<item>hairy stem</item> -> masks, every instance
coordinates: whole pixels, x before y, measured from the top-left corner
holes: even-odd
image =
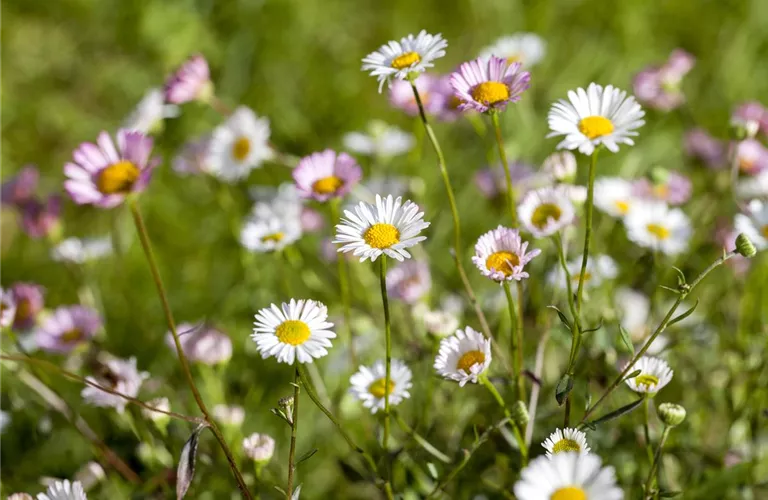
[[[511,293],[509,282],[505,281],[502,285],[506,296],[511,325],[510,338],[510,358],[512,361],[513,374],[516,384],[518,399],[523,399],[524,386],[522,376],[522,370],[519,361],[518,351],[520,347],[518,343],[517,326],[517,315],[515,303]]]
[[[584,280],[589,256],[591,240],[594,197],[594,184],[595,180],[597,157],[601,148],[596,148],[592,154],[589,171],[588,186],[586,205],[586,226],[584,244],[581,268],[578,285],[577,294],[577,303],[576,307],[579,314],[581,314]],[[580,332],[579,333],[579,342],[580,340]]]
[[[287,500],[291,500],[293,489],[293,484],[295,468],[295,460],[296,438],[298,426],[299,405],[300,385],[300,375],[298,365],[298,363],[294,375],[294,396],[291,423],[291,436],[289,453],[288,472],[286,495]]]
[[[516,208],[516,203],[514,190],[512,184],[512,179],[503,139],[499,118],[499,113],[493,110],[490,114],[495,131],[496,140],[498,147],[500,159],[505,173],[508,205],[513,228],[518,226],[518,220]]]
[[[661,457],[663,447],[668,437],[671,428],[667,426],[664,429],[657,449],[653,459],[650,471],[645,484],[645,498],[650,500],[653,496],[651,490],[656,479],[656,475]]]

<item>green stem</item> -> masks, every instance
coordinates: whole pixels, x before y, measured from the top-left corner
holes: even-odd
[[[349,289],[349,282],[347,262],[343,254],[337,254],[337,262],[340,285],[340,291],[344,316],[344,325],[349,343],[351,365],[353,368],[357,365],[354,335],[352,331],[351,322],[351,309]],[[340,197],[332,200],[330,204],[331,212],[331,224],[334,225],[340,222],[340,209],[339,211]]]
[[[527,397],[525,385],[525,379],[523,374],[525,370],[524,367],[524,293],[522,280],[516,282],[517,290],[518,313],[517,318],[517,343],[518,347],[517,352],[518,358],[517,362],[520,372],[518,383],[519,399],[524,401]]]
[[[565,277],[568,303],[571,314],[574,320],[572,327],[572,340],[567,373],[572,375],[573,369],[575,363],[577,346],[580,339],[581,326],[580,317],[576,309],[572,287],[572,279],[566,263],[562,239],[559,232],[553,235],[553,240],[557,249],[560,266],[563,270]]]
[[[644,418],[643,426],[645,445],[649,461],[653,462],[653,453],[652,444],[650,439],[649,422],[650,418],[649,405],[649,399],[646,394],[643,403],[643,420]]]
[[[507,301],[508,309],[510,316],[511,331],[510,332],[510,357],[512,362],[513,376],[515,379],[518,395],[518,399],[524,399],[523,392],[524,391],[521,367],[518,362],[519,358],[518,353],[519,349],[517,331],[517,315],[515,302],[511,292],[510,286],[508,281],[504,281],[503,286]]]
[[[511,421],[513,432],[518,443],[520,453],[521,453],[523,467],[527,466],[528,456],[528,450],[518,424],[514,420],[501,395],[486,375],[480,375],[479,380],[489,391],[502,409],[506,417]]]
[[[295,461],[296,438],[298,425],[299,405],[300,383],[300,376],[299,369],[297,364],[294,375],[294,397],[292,415],[290,448],[289,452],[288,473],[286,496],[287,500],[291,500],[293,489],[293,483],[295,468],[294,459]]]
[[[439,460],[445,463],[451,463],[451,460],[448,456],[441,452],[433,445],[409,426],[397,412],[393,412],[394,417],[399,426],[425,450]]]
[[[129,203],[130,210],[153,278],[167,323],[173,337],[179,359],[187,382],[198,406],[225,454],[231,470],[237,482],[241,494],[247,499],[251,499],[252,497],[237,465],[233,455],[217,426],[215,422],[211,417],[207,408],[195,384],[187,358],[182,348],[165,290],[153,252],[149,238],[136,198],[130,198]]]
[[[512,184],[512,179],[503,140],[499,117],[499,113],[493,110],[490,114],[494,126],[496,139],[498,147],[500,159],[505,172],[508,204],[513,228],[518,227],[518,221],[516,209],[515,195]]]
[[[663,447],[668,437],[671,427],[665,427],[662,434],[658,447],[654,456],[649,474],[645,484],[645,498],[648,499],[652,498],[651,489],[656,478],[656,474],[661,457]]]
[[[586,230],[585,235],[581,269],[577,292],[577,310],[580,315],[581,312],[584,280],[589,256],[591,239],[592,227],[594,192],[594,185],[595,179],[597,158],[600,150],[598,146],[591,155],[586,206]]]
[[[381,255],[380,266],[380,287],[384,312],[385,324],[385,367],[384,416],[384,429],[382,445],[385,452],[387,452],[390,432],[390,409],[389,398],[391,379],[391,325],[389,305],[386,282],[387,263],[387,259],[386,255]]]

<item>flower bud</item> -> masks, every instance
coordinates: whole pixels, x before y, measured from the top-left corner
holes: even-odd
[[[278,402],[278,406],[280,410],[281,410],[288,421],[293,422],[293,415],[294,397],[292,396],[282,397]]]
[[[736,238],[735,243],[736,251],[741,255],[748,258],[753,257],[756,253],[756,249],[754,245],[750,240],[744,233],[740,233]]]
[[[269,461],[274,454],[275,442],[273,438],[265,434],[254,433],[243,440],[242,444],[245,455],[252,460],[259,463],[265,463]]]
[[[665,425],[672,427],[679,425],[686,419],[686,410],[682,406],[672,403],[663,403],[656,407],[660,418]]]
[[[510,411],[513,419],[516,425],[521,428],[525,426],[529,421],[529,414],[526,406],[524,402],[518,399],[513,405]]]

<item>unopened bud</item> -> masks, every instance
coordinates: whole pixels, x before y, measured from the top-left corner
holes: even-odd
[[[529,421],[529,414],[526,406],[523,401],[517,400],[513,405],[511,409],[511,414],[514,421],[517,426],[523,428]]]
[[[657,408],[659,416],[663,423],[670,427],[676,426],[682,423],[686,417],[686,411],[684,407],[673,403],[662,403]]]
[[[293,415],[294,397],[292,396],[282,397],[278,402],[278,406],[279,408],[290,422],[293,423]]]
[[[740,233],[737,237],[735,241],[736,251],[741,255],[748,258],[753,257],[756,253],[756,249],[754,245],[750,240],[744,233]]]

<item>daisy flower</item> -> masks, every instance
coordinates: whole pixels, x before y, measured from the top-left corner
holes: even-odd
[[[479,112],[487,112],[491,110],[503,110],[509,102],[516,102],[520,100],[522,94],[530,85],[530,73],[520,70],[521,66],[520,62],[510,63],[503,59],[492,55],[487,61],[480,59],[464,63],[451,75],[450,80],[455,92],[455,96],[460,100],[459,109],[464,110],[475,110]]]
[[[403,203],[401,197],[394,198],[390,195],[383,199],[377,193],[375,206],[361,201],[352,211],[344,210],[345,216],[337,226],[336,238],[332,243],[341,245],[339,252],[352,252],[356,256],[360,256],[360,262],[370,259],[374,261],[383,254],[400,261],[412,257],[406,249],[413,246],[426,239],[425,235],[419,237],[419,233],[431,224],[423,220],[424,213],[420,211],[418,206],[409,200]]]
[[[230,406],[222,404],[217,404],[212,409],[212,414],[216,420],[227,426],[238,427],[244,422],[245,416],[245,412],[243,408],[239,406]]]
[[[584,274],[583,281],[585,288],[593,288],[598,287],[605,279],[612,279],[616,277],[618,273],[618,269],[615,261],[610,256],[599,254],[594,255],[590,255]],[[582,261],[582,257],[581,256],[567,262],[566,266],[568,269],[572,286],[578,286],[580,278]],[[558,266],[549,273],[548,281],[562,289],[567,289],[567,285],[565,281],[565,274],[562,267]]]
[[[768,149],[755,139],[747,139],[737,143],[734,147],[736,148],[735,152],[736,160],[740,173],[748,175],[754,175],[762,171],[768,170]]]
[[[577,170],[577,164],[576,157],[569,151],[560,151],[551,154],[546,158],[542,165],[542,173],[549,178],[555,181],[562,182],[572,181],[575,178]]]
[[[630,368],[629,373],[640,370],[640,374],[635,377],[625,380],[630,389],[636,392],[654,394],[656,393],[670,382],[673,376],[673,371],[665,361],[658,358],[647,356],[643,356]],[[624,370],[628,367],[625,365]]]
[[[487,61],[491,56],[495,56],[504,59],[509,63],[520,62],[524,67],[529,68],[537,64],[546,55],[546,42],[539,36],[533,33],[518,33],[511,35],[502,37],[498,39],[491,45],[484,48],[480,51],[479,58]]]
[[[434,66],[433,61],[445,55],[445,50],[447,43],[440,34],[432,35],[423,30],[417,36],[409,35],[399,41],[391,41],[368,55],[363,60],[362,70],[367,71],[379,81],[379,92],[381,92],[385,82],[390,86],[392,79],[404,80],[412,73],[422,73],[427,69]]]
[[[213,365],[228,362],[232,355],[232,343],[230,337],[217,329],[203,323],[192,324],[188,323],[182,323],[177,326],[177,331],[183,351],[189,361],[202,363],[208,365]],[[169,330],[165,338],[167,346],[175,353],[177,348],[172,334]]]
[[[641,202],[625,217],[624,222],[629,239],[639,245],[669,255],[677,255],[687,250],[692,231],[690,221],[680,208],[670,209],[666,203],[660,202]]]
[[[726,157],[726,146],[724,142],[713,137],[703,129],[699,128],[695,128],[686,132],[684,139],[684,148],[687,155],[700,160],[708,167],[714,169],[721,169],[725,167]]]
[[[260,167],[263,162],[273,157],[273,152],[269,144],[270,130],[269,120],[265,118],[260,118],[248,107],[240,106],[227,118],[226,122],[220,125],[213,131],[209,145],[207,161],[208,170],[213,175],[223,181],[231,183],[247,177],[251,170]]]
[[[768,248],[768,203],[764,203],[758,200],[753,200],[747,207],[746,214],[736,214],[734,224],[737,233],[743,233],[750,239],[757,249],[763,250]]]
[[[655,171],[651,175],[651,179],[641,178],[633,183],[633,193],[640,198],[653,199],[666,202],[674,206],[683,204],[690,199],[692,190],[692,184],[689,178],[677,172]],[[660,172],[659,175],[654,175],[655,172]]]
[[[79,481],[70,482],[69,480],[58,480],[49,485],[45,493],[41,493],[37,495],[37,500],[87,500],[86,494],[82,485]]]
[[[518,206],[518,215],[525,230],[529,232],[536,237],[546,237],[552,235],[572,223],[575,217],[575,210],[570,198],[568,191],[561,186],[541,188],[528,192]]]
[[[437,114],[442,110],[445,97],[438,89],[439,81],[437,77],[429,74],[421,74],[414,81],[417,90],[423,106],[426,113],[432,115]],[[395,108],[400,109],[410,116],[419,116],[419,108],[412,88],[410,82],[402,80],[397,80],[391,83],[389,91],[389,100],[391,105]]]
[[[768,198],[768,169],[766,169],[754,176],[743,178],[739,180],[736,186],[736,194],[740,197],[738,198],[749,200],[759,198]]]
[[[434,84],[430,90],[430,95],[434,98],[430,100],[430,112],[434,114],[438,120],[445,122],[453,122],[464,114],[460,108],[461,100],[455,96],[454,89],[450,82],[451,76],[449,73],[440,77]]]
[[[748,136],[754,136],[761,128],[764,134],[768,134],[768,110],[760,103],[756,101],[750,101],[742,104],[735,110],[731,118],[731,124],[741,126],[748,131]]]
[[[205,58],[201,54],[196,54],[191,57],[180,66],[167,80],[164,87],[164,96],[166,101],[176,104],[181,104],[195,100],[206,101],[213,95],[213,85],[210,80],[210,76],[208,64]]]
[[[609,466],[602,467],[601,459],[596,455],[570,452],[554,454],[551,458],[541,456],[533,460],[521,473],[521,477],[514,486],[515,497],[520,500],[623,500],[624,494],[617,485],[614,468]]]
[[[670,55],[668,61],[663,65],[646,68],[635,76],[633,84],[634,93],[640,101],[654,108],[664,111],[669,111],[678,107],[685,102],[685,97],[680,87],[683,78],[693,67],[695,63],[695,58],[687,52],[681,49],[675,49]]]
[[[502,165],[498,164],[491,167],[484,168],[477,171],[474,177],[474,182],[483,195],[487,198],[492,200],[506,193],[507,188],[506,183],[506,175]],[[508,163],[513,187],[517,192],[524,192],[539,180],[532,168],[529,164],[519,161],[513,161]]]
[[[293,170],[292,175],[298,189],[298,193],[304,198],[312,198],[320,202],[324,202],[333,198],[342,197],[348,193],[353,186],[359,182],[362,176],[362,171],[356,160],[346,153],[337,153],[329,148],[324,151],[315,153],[301,159],[297,167]]]
[[[13,325],[14,330],[25,330],[30,328],[35,325],[38,315],[42,310],[44,305],[44,300],[43,295],[44,287],[32,283],[20,282],[12,285],[10,291],[13,297],[15,304],[15,313],[13,321]]]
[[[241,230],[240,240],[242,245],[249,251],[258,253],[280,251],[300,238],[302,234],[300,220],[287,214],[282,217],[273,214],[265,217],[254,217],[247,220]]]
[[[257,219],[264,219],[272,217],[277,217],[289,220],[299,220],[303,206],[303,201],[295,184],[291,182],[281,183],[277,188],[270,186],[258,186],[251,188],[250,193],[255,200],[254,205],[251,210],[251,217]]]
[[[483,234],[478,240],[475,246],[475,254],[471,259],[483,275],[500,283],[514,280],[519,281],[530,276],[524,269],[525,265],[542,252],[538,248],[526,253],[528,242],[522,242],[518,230],[504,227],[500,225],[495,229]]]
[[[60,223],[61,215],[61,197],[56,194],[43,201],[34,198],[19,205],[22,229],[26,234],[32,238],[41,238],[57,234],[61,227]]]
[[[563,453],[573,452],[584,455],[590,452],[590,448],[587,442],[585,433],[575,428],[570,428],[560,429],[558,428],[541,444],[546,450],[546,457],[551,458],[555,455]]]
[[[404,154],[411,150],[414,146],[415,140],[412,135],[392,126],[380,121],[373,121],[369,124],[367,133],[359,132],[353,132],[345,134],[343,138],[343,143],[345,148],[351,151],[362,155],[383,158],[388,158]]]
[[[429,292],[431,285],[431,277],[428,264],[422,261],[411,260],[402,263],[388,270],[386,275],[387,293],[392,298],[400,300],[408,304],[414,304]]]
[[[166,104],[163,91],[159,89],[151,89],[145,95],[132,112],[126,119],[122,128],[148,134],[161,128],[163,120],[169,118],[176,118],[179,114],[179,107],[173,104]]]
[[[629,214],[632,209],[636,206],[638,200],[633,185],[630,181],[619,177],[602,177],[595,180],[594,191],[594,205],[601,211],[615,218],[622,218]]]
[[[244,439],[243,438],[242,446],[244,454],[250,459],[256,462],[265,463],[271,459],[274,453],[275,447],[275,440],[267,434],[254,433]]]
[[[103,236],[105,237],[79,239],[75,237],[71,237],[62,241],[52,248],[51,253],[51,258],[55,261],[81,264],[88,261],[98,259],[112,254],[113,250],[112,241],[110,236]]]
[[[390,369],[390,381],[389,388],[386,387],[386,366],[383,360],[376,361],[371,367],[360,366],[358,371],[350,378],[350,393],[374,414],[385,408],[385,397],[388,393],[390,407],[399,404],[404,400],[410,398],[409,390],[412,386],[412,373],[405,363],[398,359],[392,359]]]
[[[414,317],[422,322],[425,330],[430,334],[439,337],[445,337],[453,334],[458,328],[460,323],[459,318],[454,310],[450,310],[442,307],[435,310],[430,309],[426,304],[420,303],[415,306],[412,311]]]
[[[16,312],[16,303],[12,291],[7,289],[0,288],[0,328],[7,328],[13,323]]]
[[[610,85],[606,87],[591,82],[586,92],[583,88],[568,92],[568,100],[562,99],[553,104],[548,115],[549,128],[553,131],[546,137],[566,136],[557,146],[558,149],[578,150],[585,155],[591,155],[597,146],[603,145],[612,152],[618,152],[618,144],[634,145],[631,137],[639,134],[635,130],[644,124],[644,112],[632,96]]]
[[[58,353],[67,353],[94,337],[102,325],[102,320],[98,312],[91,308],[77,305],[69,307],[59,307],[43,320],[40,326],[35,333],[36,344],[43,350]]]
[[[101,208],[112,208],[122,203],[128,194],[141,192],[146,188],[155,166],[159,164],[159,158],[150,159],[153,143],[152,139],[140,132],[122,129],[117,132],[116,138],[117,148],[108,134],[104,131],[98,137],[97,144],[83,143],[73,154],[74,163],[67,163],[64,167],[64,172],[67,179],[64,184],[65,189],[76,204],[92,204]]]
[[[39,171],[35,165],[26,165],[14,176],[2,183],[0,195],[0,201],[2,205],[13,206],[20,206],[25,202],[33,199],[36,191],[39,179]]]
[[[102,372],[98,377],[88,376],[86,379],[100,386],[109,388],[119,393],[132,397],[137,397],[144,380],[150,377],[148,373],[138,371],[135,357],[128,360],[118,359],[109,359],[102,366]],[[121,414],[128,402],[122,397],[111,394],[91,386],[87,386],[82,390],[81,395],[88,404],[99,407],[113,407]]]
[[[328,354],[327,348],[332,346],[330,339],[335,338],[336,334],[330,330],[334,325],[327,321],[327,307],[321,303],[313,300],[299,300],[291,299],[290,303],[282,303],[281,308],[274,304],[267,308],[262,309],[255,315],[254,332],[251,337],[255,341],[263,359],[274,357],[281,363],[294,364],[294,360],[300,363],[312,363],[314,358],[319,358]]]
[[[469,382],[478,383],[478,378],[489,368],[491,361],[491,341],[470,327],[466,327],[464,330],[458,329],[453,336],[442,339],[437,356],[434,363],[434,367],[438,374],[446,379],[456,381],[462,387]]]
[[[7,497],[7,500],[35,500],[32,496],[26,493],[13,493]]]

